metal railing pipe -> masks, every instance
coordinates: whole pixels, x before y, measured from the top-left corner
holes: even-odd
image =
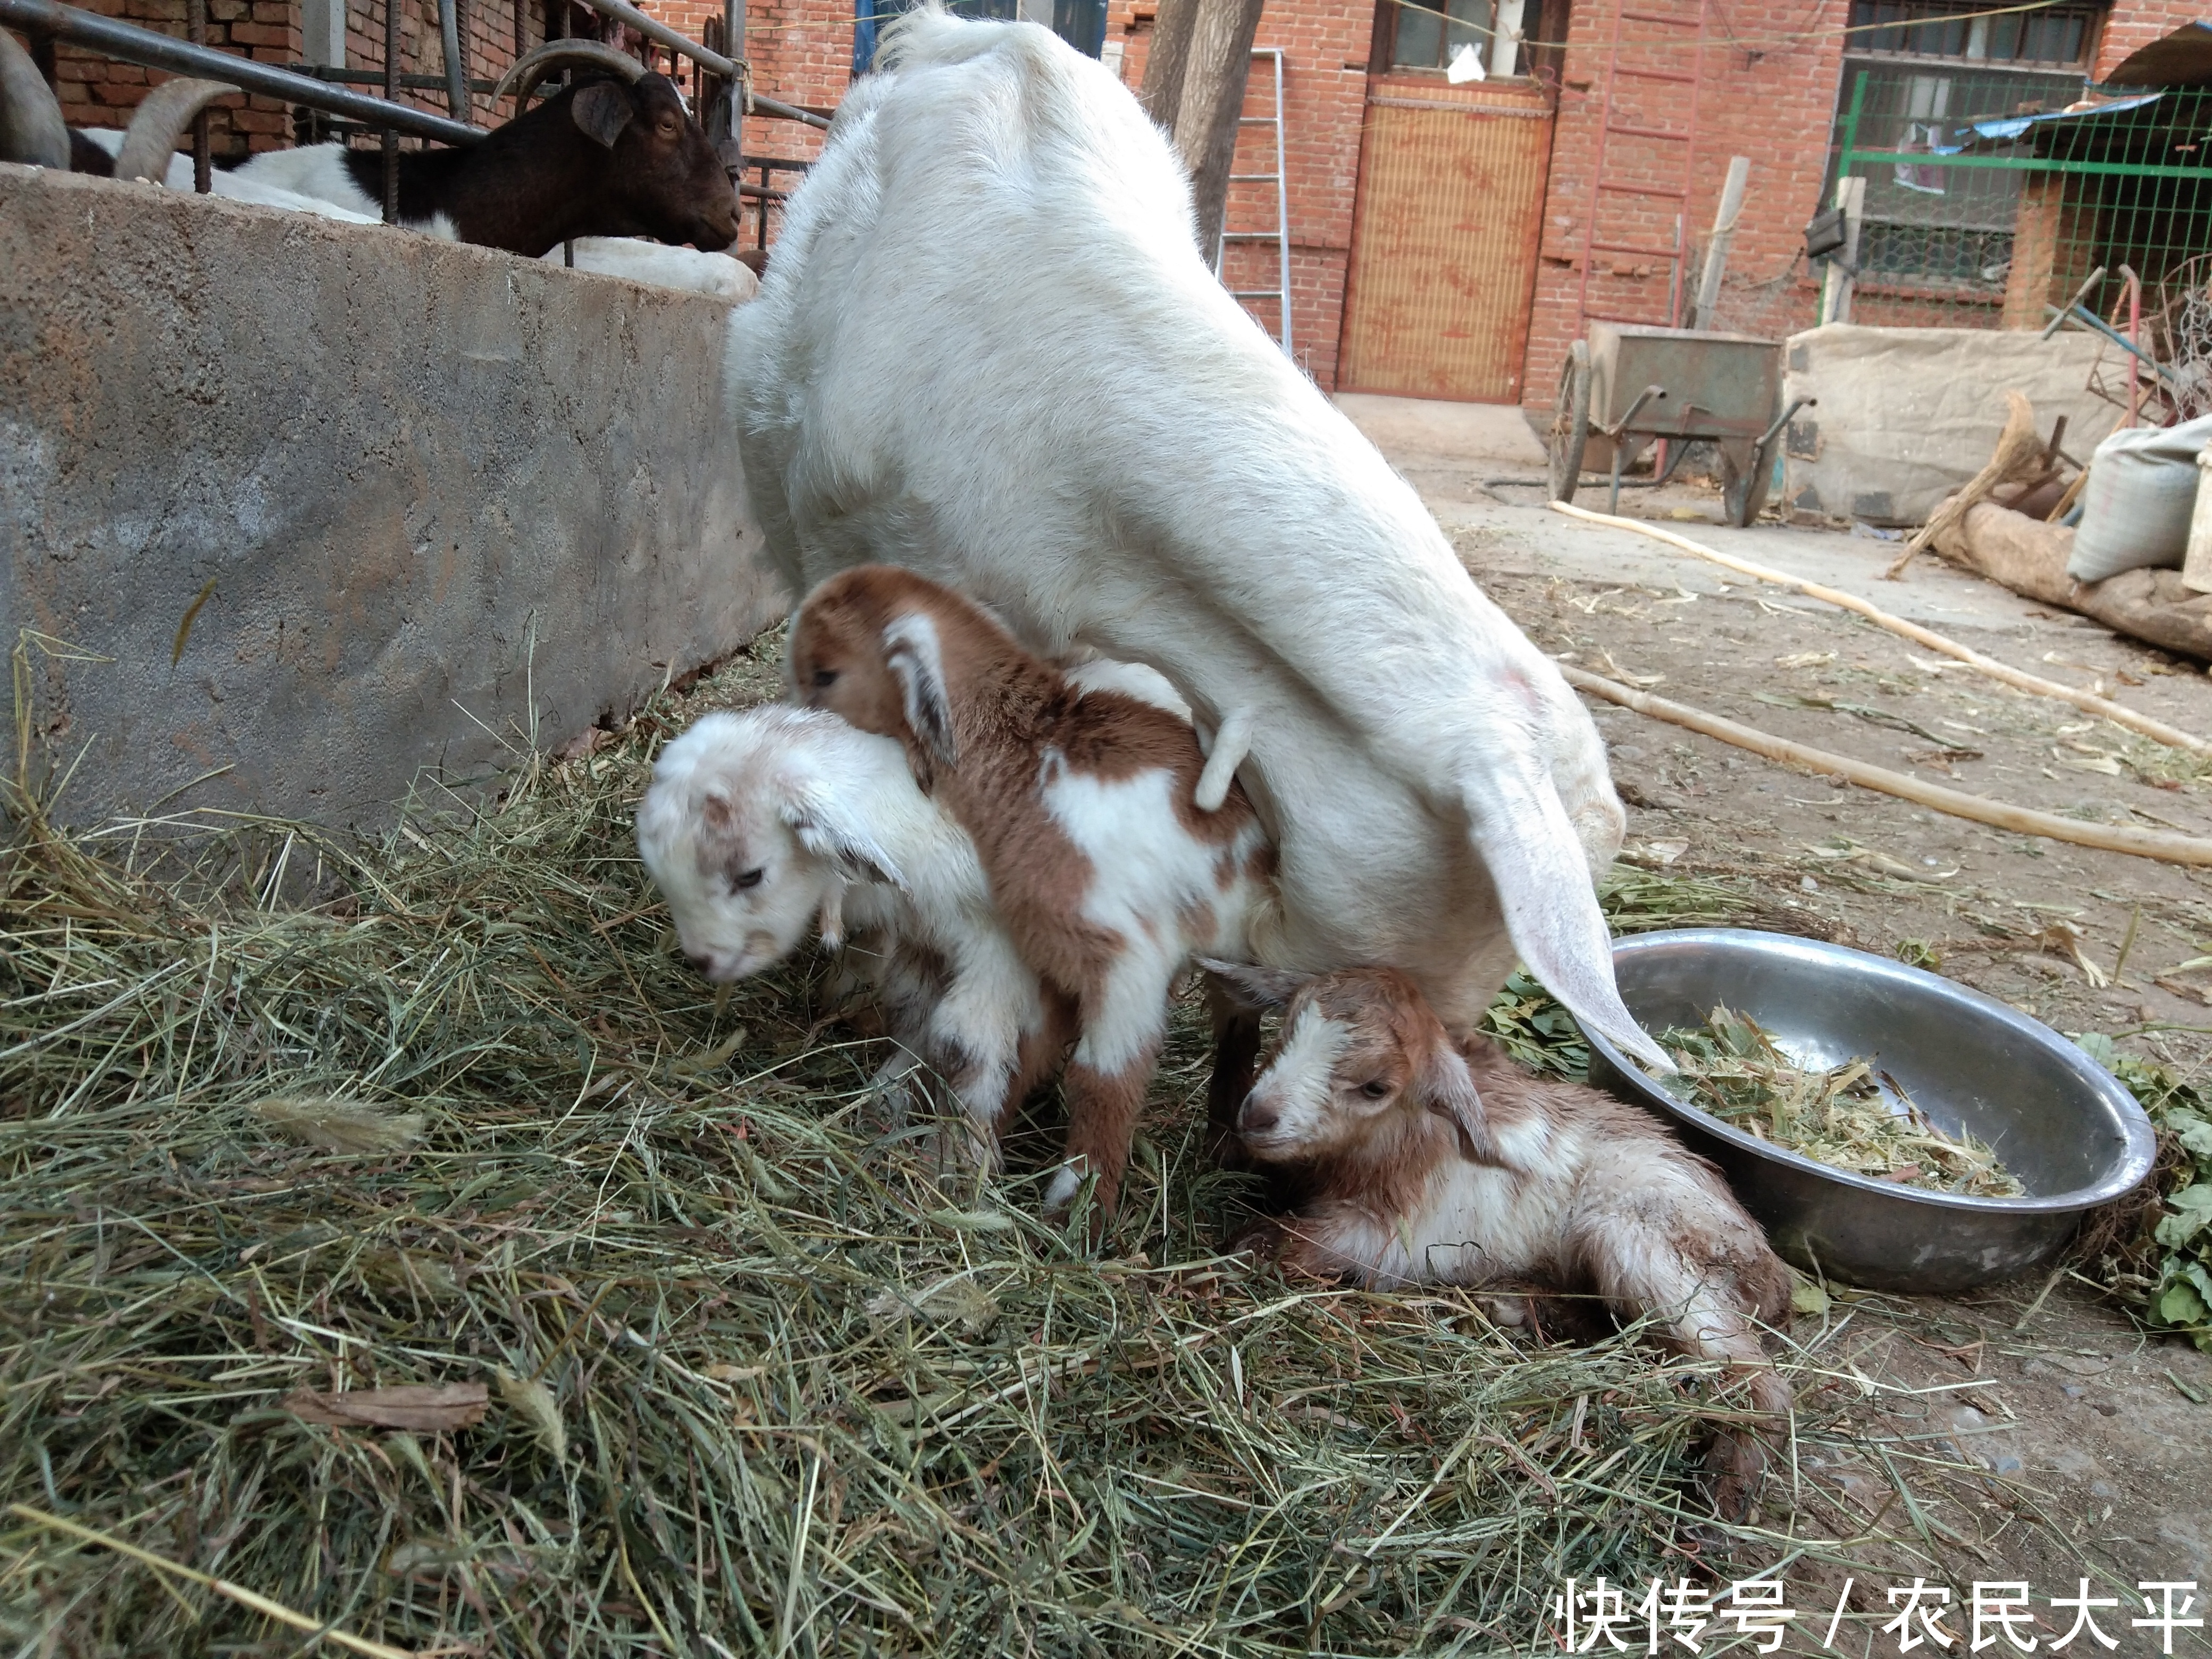
[[[458,0],[438,0],[438,15],[445,84],[450,115],[457,122],[467,124],[472,112],[465,70]]]
[[[318,109],[421,138],[452,144],[471,143],[487,137],[485,130],[412,107],[343,89],[313,78],[93,14],[53,0],[0,0],[0,23],[33,34],[45,34],[88,46],[117,59],[174,73],[228,82],[250,92]]]
[[[622,0],[581,0],[585,5],[605,16],[623,23],[637,33],[668,49],[690,58],[708,71],[733,82],[747,78],[739,62],[702,46]],[[830,125],[828,118],[755,93],[750,98],[754,111],[824,129]]]

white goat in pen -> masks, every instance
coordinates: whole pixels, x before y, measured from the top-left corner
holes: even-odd
[[[1084,646],[1161,670],[1190,703],[1210,750],[1201,805],[1240,777],[1279,850],[1287,960],[1314,969],[1382,960],[1407,971],[1454,1030],[1470,1030],[1519,956],[1581,1018],[1657,1066],[1667,1062],[1620,1002],[1592,877],[1616,852],[1625,823],[1593,723],[1553,665],[1477,588],[1413,491],[1242,310],[1198,257],[1188,184],[1165,139],[1112,74],[1035,25],[967,22],[926,10],[894,25],[880,73],[856,82],[788,213],[758,301],[732,316],[728,369],[755,509],[795,597],[837,569],[873,560],[903,564],[978,597],[1047,657]]]

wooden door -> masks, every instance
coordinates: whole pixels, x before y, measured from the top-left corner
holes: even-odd
[[[1383,80],[1369,91],[1339,374],[1346,390],[1466,401],[1518,403],[1550,149],[1552,113],[1534,88],[1457,88]]]

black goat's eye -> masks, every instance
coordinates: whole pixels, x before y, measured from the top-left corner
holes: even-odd
[[[1370,1099],[1381,1099],[1390,1093],[1390,1085],[1386,1080],[1376,1079],[1361,1085],[1359,1092]]]
[[[817,689],[825,688],[832,684],[838,678],[838,671],[828,668],[817,668],[812,675],[812,684]]]
[[[735,877],[732,884],[734,888],[743,890],[754,888],[759,885],[764,878],[764,868],[757,867],[743,872]]]

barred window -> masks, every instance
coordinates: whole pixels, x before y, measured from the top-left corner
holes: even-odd
[[[1078,50],[1095,58],[1102,55],[1106,27],[1106,0],[948,0],[947,9],[959,16],[1005,21],[1033,21],[1050,28]],[[855,0],[855,33],[852,70],[856,76],[871,70],[882,27],[920,3],[920,0]]]
[[[2019,172],[1944,167],[1939,159],[1975,121],[2062,110],[2082,95],[2103,14],[2099,7],[2069,5],[2002,15],[1960,15],[1987,9],[1972,0],[1853,0],[1839,94],[1836,144],[1828,170],[1831,192],[1846,135],[1856,150],[1929,155],[1930,161],[1856,167],[1868,178],[1858,256],[1861,283],[1992,301],[2002,292],[2008,270],[2022,176]],[[1866,88],[1852,121],[1853,100],[1863,73]]]

